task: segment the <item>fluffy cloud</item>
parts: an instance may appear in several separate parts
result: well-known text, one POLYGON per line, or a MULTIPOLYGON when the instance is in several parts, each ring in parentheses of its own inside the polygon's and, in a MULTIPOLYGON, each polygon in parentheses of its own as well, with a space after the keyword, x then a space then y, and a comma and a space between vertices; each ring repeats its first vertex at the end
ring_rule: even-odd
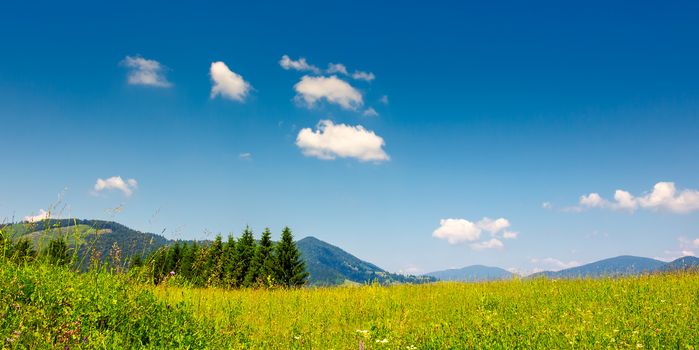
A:
POLYGON ((309 71, 319 75, 320 69, 313 65, 308 64, 305 58, 302 57, 295 61, 290 59, 288 55, 283 55, 279 62, 280 66, 287 71, 291 69, 299 71, 309 71))
POLYGON ((370 72, 356 71, 352 74, 352 78, 356 80, 361 80, 369 82, 373 81, 375 79, 375 75, 370 72))
POLYGON ((297 93, 296 100, 301 100, 310 108, 314 106, 317 101, 324 99, 328 102, 336 104, 345 109, 354 110, 363 105, 363 98, 361 93, 345 81, 334 76, 327 77, 317 77, 305 76, 293 87, 297 93))
POLYGON ((39 213, 36 215, 29 215, 24 217, 22 221, 31 222, 35 222, 51 218, 51 213, 46 211, 43 209, 39 209, 39 213))
POLYGON ((432 235, 434 237, 447 240, 449 244, 456 244, 464 242, 471 242, 480 239, 481 229, 474 223, 464 219, 453 219, 444 219, 440 220, 440 227, 435 230, 432 235))
POLYGON ((329 65, 328 63, 328 68, 325 73, 332 74, 339 73, 344 75, 348 75, 349 74, 347 69, 345 65, 341 64, 336 64, 330 63, 329 65))
POLYGON ((453 245, 461 243, 470 242, 469 246, 475 250, 480 250, 496 248, 502 248, 504 245, 501 240, 495 237, 501 237, 507 239, 514 239, 518 237, 518 232, 505 231, 500 235, 501 232, 510 226, 509 221, 503 217, 495 220, 485 217, 475 223, 465 219, 454 219, 450 218, 440 220, 440 227, 433 231, 432 236, 436 238, 447 240, 448 243, 453 245), (481 239, 481 235, 484 231, 490 234, 492 238, 490 240, 486 240, 479 242, 475 242, 481 239))
POLYGON ((251 160, 252 158, 252 154, 248 152, 244 152, 239 154, 239 158, 243 160, 251 160))
POLYGON ((115 176, 105 179, 98 178, 93 188, 95 193, 101 192, 105 190, 117 190, 121 191, 124 195, 128 197, 132 195, 134 190, 137 189, 138 185, 137 181, 134 179, 129 179, 125 181, 119 176, 115 176))
POLYGON ((696 239, 692 241, 692 242, 694 246, 699 247, 699 238, 696 239))
POLYGON ((387 95, 383 95, 379 100, 382 104, 387 105, 389 104, 389 99, 387 95))
POLYGON ((299 131, 296 141, 296 145, 303 151, 304 155, 326 160, 331 160, 337 157, 346 158, 355 158, 361 161, 385 161, 390 159, 383 149, 384 140, 372 131, 367 130, 361 125, 353 126, 342 124, 335 124, 329 120, 320 120, 315 131, 310 128, 305 128, 299 131))
POLYGON ((375 117, 379 116, 379 114, 374 108, 370 107, 369 106, 362 114, 362 115, 370 117, 375 117))
POLYGON ((490 240, 481 242, 473 243, 469 245, 472 249, 476 250, 495 249, 500 249, 504 247, 503 242, 495 238, 491 238, 490 240))
POLYGON ((508 220, 504 218, 501 218, 494 220, 487 217, 482 218, 476 225, 483 230, 488 232, 492 235, 496 234, 502 230, 511 226, 508 220))
POLYGON ((138 56, 126 56, 122 62, 120 63, 129 68, 128 79, 128 83, 134 85, 142 85, 158 87, 169 87, 173 85, 168 81, 164 75, 165 67, 157 61, 143 58, 138 56))
POLYGON ((224 62, 219 61, 211 63, 210 74, 213 84, 211 91, 210 97, 213 98, 219 95, 223 97, 242 102, 247 96, 252 88, 248 82, 244 80, 242 76, 230 70, 224 62))
POLYGON ((654 210, 664 210, 675 213, 688 213, 699 209, 699 191, 688 189, 678 191, 673 182, 657 182, 650 193, 637 197, 626 191, 622 190, 616 190, 614 196, 614 201, 609 201, 603 198, 598 193, 592 193, 581 196, 579 202, 580 208, 607 208, 617 210, 623 210, 634 211, 639 208, 654 210))

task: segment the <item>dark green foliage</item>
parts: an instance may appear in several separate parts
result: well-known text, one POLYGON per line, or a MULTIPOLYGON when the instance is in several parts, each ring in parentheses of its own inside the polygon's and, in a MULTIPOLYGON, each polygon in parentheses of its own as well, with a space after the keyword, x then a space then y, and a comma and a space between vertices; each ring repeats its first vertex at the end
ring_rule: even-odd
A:
POLYGON ((60 237, 55 237, 50 241, 48 246, 43 253, 47 260, 50 264, 62 266, 67 264, 69 260, 68 247, 64 239, 60 237))
POLYGON ((29 240, 22 239, 12 245, 12 248, 9 253, 9 257, 14 261, 19 263, 32 261, 36 258, 37 254, 33 247, 33 245, 29 240))
POLYGON ((231 287, 235 287, 239 286, 240 282, 236 280, 235 265, 236 246, 235 242, 235 238, 229 234, 226 244, 225 243, 223 252, 224 256, 224 285, 231 287))
POLYGON ((207 251, 207 267, 206 269, 208 273, 209 279, 207 283, 210 286, 223 286, 224 274, 223 244, 221 235, 219 233, 207 251))
POLYGON ((265 228, 258 245, 250 268, 255 271, 256 278, 254 284, 257 286, 269 286, 274 284, 275 270, 274 249, 269 228, 265 228))
POLYGON ((275 281, 281 285, 287 287, 296 287, 303 286, 306 282, 308 274, 305 269, 305 265, 299 252, 290 229, 286 226, 282 232, 281 240, 277 245, 275 251, 276 272, 275 277, 275 281))
POLYGON ((255 241, 252 230, 248 227, 246 227, 241 237, 236 244, 235 263, 235 277, 237 281, 242 281, 241 287, 251 287, 256 278, 256 271, 250 267, 255 253, 255 241))

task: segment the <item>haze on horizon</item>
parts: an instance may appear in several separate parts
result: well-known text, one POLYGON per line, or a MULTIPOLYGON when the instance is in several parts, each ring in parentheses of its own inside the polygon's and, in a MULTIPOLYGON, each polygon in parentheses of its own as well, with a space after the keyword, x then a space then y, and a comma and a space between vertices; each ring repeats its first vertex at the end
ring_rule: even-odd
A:
POLYGON ((477 264, 497 266, 525 274, 541 270, 557 270, 623 254, 668 260, 699 253, 699 51, 696 1, 559 3, 555 2, 480 4, 439 3, 425 8, 419 2, 330 4, 322 2, 267 4, 183 4, 125 1, 113 4, 74 1, 66 3, 7 3, 0 5, 0 31, 4 40, 0 62, 0 221, 35 220, 50 216, 113 220, 142 231, 162 233, 168 238, 209 239, 218 232, 239 234, 247 224, 257 233, 269 226, 275 234, 288 224, 298 237, 315 236, 393 272, 420 273, 477 264))

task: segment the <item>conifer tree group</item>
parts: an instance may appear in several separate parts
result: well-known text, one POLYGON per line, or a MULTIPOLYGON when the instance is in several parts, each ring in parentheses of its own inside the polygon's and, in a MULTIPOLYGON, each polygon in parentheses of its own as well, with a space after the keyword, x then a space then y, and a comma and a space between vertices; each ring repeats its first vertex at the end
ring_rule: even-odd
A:
POLYGON ((145 258, 145 262, 140 257, 132 259, 132 267, 146 268, 154 283, 160 283, 165 279, 174 276, 196 286, 211 286, 231 288, 254 288, 278 286, 290 288, 304 286, 308 277, 304 264, 291 232, 287 226, 283 229, 280 242, 275 245, 271 238, 271 230, 265 229, 259 241, 255 240, 252 230, 247 226, 238 240, 230 234, 224 244, 221 234, 217 235, 213 241, 207 245, 194 242, 189 243, 177 241, 172 245, 159 249, 145 258))

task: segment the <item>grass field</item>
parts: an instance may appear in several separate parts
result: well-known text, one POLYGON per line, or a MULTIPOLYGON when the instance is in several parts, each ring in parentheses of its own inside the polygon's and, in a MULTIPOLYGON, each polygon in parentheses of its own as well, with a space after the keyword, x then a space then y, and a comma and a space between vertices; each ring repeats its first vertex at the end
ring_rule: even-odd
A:
POLYGON ((440 283, 427 285, 369 286, 287 290, 242 290, 196 289, 165 284, 157 286, 136 283, 132 276, 92 272, 78 275, 66 269, 39 264, 23 266, 0 262, 0 339, 3 348, 199 348, 359 349, 361 345, 366 349, 523 348, 699 348, 699 275, 688 273, 613 279, 556 281, 544 279, 482 283, 440 283))

